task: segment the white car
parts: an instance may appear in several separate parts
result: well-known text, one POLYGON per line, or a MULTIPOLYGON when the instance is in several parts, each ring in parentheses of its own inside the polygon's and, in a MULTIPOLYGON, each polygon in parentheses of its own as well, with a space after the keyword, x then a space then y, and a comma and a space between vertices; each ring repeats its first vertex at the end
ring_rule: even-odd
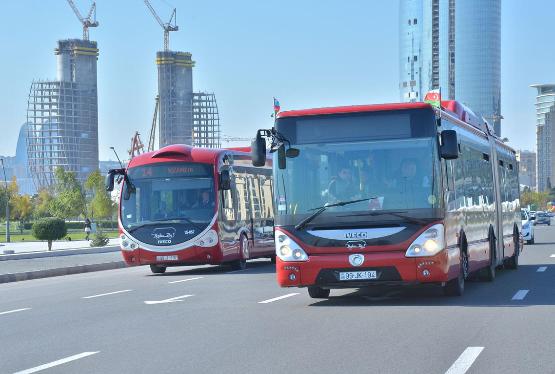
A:
POLYGON ((534 221, 529 218, 531 218, 528 212, 524 210, 521 211, 522 227, 522 234, 523 238, 527 243, 528 244, 534 244, 534 221))

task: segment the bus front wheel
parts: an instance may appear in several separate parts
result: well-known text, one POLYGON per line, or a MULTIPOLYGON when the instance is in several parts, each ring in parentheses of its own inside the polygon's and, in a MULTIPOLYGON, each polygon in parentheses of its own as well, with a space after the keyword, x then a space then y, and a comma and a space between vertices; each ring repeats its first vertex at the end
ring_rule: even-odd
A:
POLYGON ((461 296, 464 292, 465 284, 465 280, 468 276, 468 271, 469 267, 468 262, 468 257, 465 250, 461 250, 460 261, 460 268, 458 276, 454 279, 451 280, 446 283, 443 289, 445 296, 461 296))
POLYGON ((314 286, 309 286, 308 289, 309 297, 314 298, 324 299, 329 297, 330 291, 329 289, 324 289, 320 287, 314 286))
POLYGON ((161 274, 165 273, 166 269, 166 267, 164 266, 162 266, 151 264, 150 267, 152 273, 157 274, 161 274))
POLYGON ((245 270, 247 266, 247 260, 250 256, 249 247, 249 243, 247 238, 246 235, 241 235, 240 244, 240 257, 239 259, 232 262, 231 265, 234 270, 245 270))

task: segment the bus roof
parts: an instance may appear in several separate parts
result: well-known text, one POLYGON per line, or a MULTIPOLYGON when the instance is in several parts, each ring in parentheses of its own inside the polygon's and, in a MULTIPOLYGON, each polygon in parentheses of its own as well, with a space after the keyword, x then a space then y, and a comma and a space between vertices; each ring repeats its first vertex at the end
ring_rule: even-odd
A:
POLYGON ((377 111, 404 110, 402 109, 416 109, 431 108, 431 105, 423 102, 419 102, 415 103, 394 103, 384 104, 362 105, 331 107, 330 107, 285 111, 278 114, 278 118, 309 116, 322 115, 328 115, 350 113, 372 112, 377 111))
POLYGON ((133 158, 129 163, 128 167, 132 167, 142 165, 163 162, 173 162, 177 161, 190 162, 208 163, 212 164, 216 162, 221 154, 224 153, 250 155, 250 148, 246 147, 242 148, 218 149, 195 147, 182 144, 176 144, 167 146, 155 151, 142 154, 133 158))

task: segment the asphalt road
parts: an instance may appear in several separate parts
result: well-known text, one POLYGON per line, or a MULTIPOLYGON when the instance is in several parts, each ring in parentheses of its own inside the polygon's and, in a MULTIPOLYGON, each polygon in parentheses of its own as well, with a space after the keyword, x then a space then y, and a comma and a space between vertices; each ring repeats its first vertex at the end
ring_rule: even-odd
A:
POLYGON ((0 373, 33 373, 40 369, 45 373, 320 373, 555 373, 555 227, 536 227, 536 245, 526 245, 518 271, 500 270, 494 283, 468 282, 464 297, 446 299, 437 288, 390 290, 384 295, 357 290, 332 291, 331 299, 320 301, 310 299, 305 289, 281 289, 276 284, 273 266, 267 261, 250 262, 247 271, 232 272, 226 267, 177 268, 165 275, 152 276, 146 267, 83 274, 0 285, 0 373))

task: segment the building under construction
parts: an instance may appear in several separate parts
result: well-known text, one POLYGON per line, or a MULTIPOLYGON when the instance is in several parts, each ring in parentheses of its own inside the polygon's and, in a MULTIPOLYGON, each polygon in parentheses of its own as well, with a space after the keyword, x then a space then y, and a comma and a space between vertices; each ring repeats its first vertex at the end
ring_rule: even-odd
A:
POLYGON ((27 144, 29 169, 37 189, 52 185, 54 171, 58 166, 76 173, 78 179, 83 182, 91 172, 98 169, 99 156, 98 147, 98 109, 97 86, 97 63, 98 53, 97 42, 78 39, 60 40, 55 51, 57 57, 57 79, 53 81, 36 81, 32 83, 28 99, 27 114, 28 127, 27 144))
POLYGON ((215 148, 221 148, 221 136, 219 118, 219 114, 215 95, 211 93, 198 92, 193 94, 193 145, 198 147, 215 148))

